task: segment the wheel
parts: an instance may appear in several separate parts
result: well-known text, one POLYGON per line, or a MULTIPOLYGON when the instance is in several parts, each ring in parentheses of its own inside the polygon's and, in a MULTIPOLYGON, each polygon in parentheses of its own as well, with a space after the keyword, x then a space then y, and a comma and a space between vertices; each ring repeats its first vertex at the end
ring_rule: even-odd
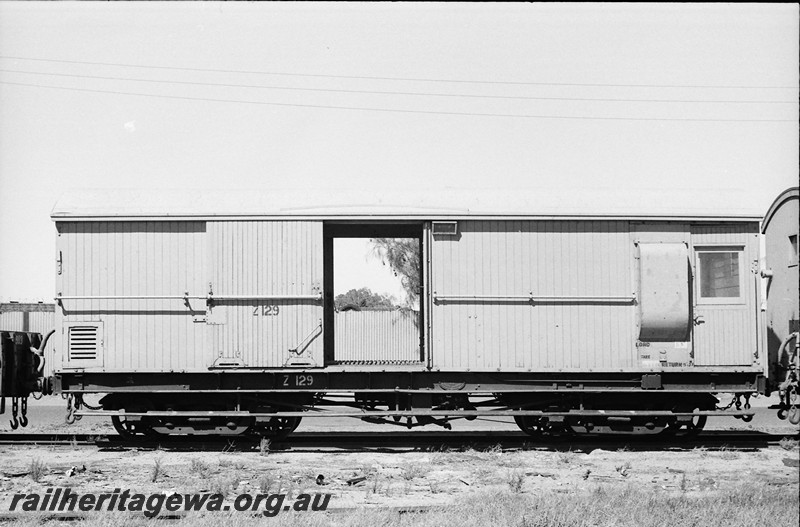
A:
POLYGON ((285 417, 275 416, 269 418, 269 420, 260 422, 250 428, 247 435, 258 437, 263 437, 279 439, 283 439, 297 429, 301 422, 302 417, 285 417))
POLYGON ((279 438, 285 438, 299 427, 302 417, 272 417, 266 425, 266 427, 272 437, 279 438))
POLYGON ((143 417, 135 420, 121 416, 116 415, 111 417, 114 428, 123 439, 130 440, 159 437, 161 434, 153 430, 149 423, 143 417))
POLYGON ((130 440, 134 438, 136 432, 135 432, 133 424, 131 421, 126 419, 124 420, 119 416, 116 415, 111 417, 112 423, 114 428, 117 432, 123 439, 130 440))
POLYGON ((544 434, 544 430, 540 422, 541 418, 533 416, 514 416, 514 421, 521 430, 528 435, 535 437, 542 437, 544 434))
POLYGON ((707 416, 693 416, 690 421, 685 421, 676 419, 668 423, 662 434, 671 435, 682 437, 693 438, 698 436, 705 426, 707 422, 707 416))
MULTIPOLYGON (((130 416, 122 414, 120 415, 112 416, 112 424, 119 435, 126 440, 131 440, 154 439, 163 435, 153 430, 154 418, 143 416, 130 416)), ((124 412, 138 413, 150 411, 154 409, 151 403, 146 401, 132 403, 124 408, 119 408, 124 412)))
POLYGON ((570 435, 571 431, 569 427, 564 423, 559 422, 555 423, 551 422, 547 417, 531 416, 514 416, 515 422, 522 431, 530 436, 540 438, 545 437, 556 438, 570 435))

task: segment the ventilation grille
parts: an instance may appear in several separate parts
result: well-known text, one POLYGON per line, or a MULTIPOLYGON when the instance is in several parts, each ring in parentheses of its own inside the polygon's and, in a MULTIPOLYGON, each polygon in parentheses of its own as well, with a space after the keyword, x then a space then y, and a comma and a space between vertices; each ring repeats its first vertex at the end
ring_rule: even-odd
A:
POLYGON ((69 361, 97 361, 101 345, 99 335, 99 327, 96 325, 78 325, 69 327, 68 339, 69 361))
POLYGON ((397 359, 393 360, 339 360, 335 361, 335 365, 392 365, 403 366, 420 365, 424 362, 417 360, 407 360, 397 359))
POLYGON ((457 222, 432 222, 432 234, 442 236, 457 236, 458 234, 457 222))

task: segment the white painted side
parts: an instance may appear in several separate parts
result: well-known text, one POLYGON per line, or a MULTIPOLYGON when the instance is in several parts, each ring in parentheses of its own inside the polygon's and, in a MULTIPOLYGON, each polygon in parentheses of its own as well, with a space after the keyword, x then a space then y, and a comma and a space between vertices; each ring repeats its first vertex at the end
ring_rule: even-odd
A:
MULTIPOLYGON (((322 223, 298 221, 234 221, 230 222, 209 222, 208 227, 212 270, 210 282, 215 296, 236 295, 270 296, 317 295, 322 291, 323 268, 322 247, 322 223)), ((323 366, 322 301, 264 298, 255 300, 219 300, 212 309, 214 325, 209 325, 212 350, 215 359, 238 361, 245 367, 282 367, 292 360, 313 366, 323 366)))
MULTIPOLYGON (((323 237, 321 221, 172 221, 58 222, 57 256, 61 262, 56 291, 62 296, 130 296, 189 295, 190 299, 65 299, 56 308, 56 328, 62 328, 54 340, 54 367, 100 369, 107 371, 206 371, 221 361, 245 367, 323 366, 322 303, 317 299, 323 284, 323 237), (101 358, 92 365, 64 363, 67 336, 62 327, 71 323, 98 324, 102 331, 101 358), (224 300, 226 295, 303 298, 224 300), (211 292, 215 299, 208 310, 205 296, 211 292)), ((617 299, 632 298, 637 290, 635 241, 690 242, 690 259, 695 245, 740 245, 745 248, 745 273, 757 258, 757 224, 746 223, 715 226, 652 222, 644 226, 625 221, 461 220, 457 236, 432 236, 424 257, 430 256, 429 290, 434 297, 461 299, 425 303, 430 323, 428 356, 434 369, 457 371, 633 371, 644 368, 636 343, 639 333, 636 302, 617 299)), ((753 356, 756 344, 756 291, 754 274, 745 281, 745 302, 739 306, 695 306, 695 314, 705 310, 707 323, 694 330, 694 365, 756 368, 753 356)), ((366 342, 370 336, 364 328, 336 332, 337 339, 366 342)), ((341 347, 337 360, 368 360, 370 344, 347 355, 341 347)), ((390 356, 385 360, 394 360, 393 346, 379 344, 390 356)))
MULTIPOLYGON (((632 296, 634 289, 632 271, 634 250, 628 221, 459 221, 459 237, 434 237, 432 245, 432 289, 435 295, 538 296, 607 297, 632 296)), ((609 370, 637 367, 638 360, 635 344, 635 308, 633 303, 545 303, 494 300, 470 302, 435 302, 432 308, 432 367, 449 370, 552 370, 576 368, 609 370)))
MULTIPOLYGON (((757 223, 693 226, 682 222, 635 224, 619 221, 459 221, 459 236, 433 236, 431 288, 435 297, 462 297, 461 301, 435 301, 432 310, 432 367, 446 370, 533 371, 574 370, 691 369, 695 366, 733 366, 757 369, 757 303, 753 262, 758 258, 757 223), (614 297, 633 294, 639 287, 635 257, 635 243, 680 243, 685 240, 690 247, 688 257, 694 266, 692 246, 734 245, 743 247, 743 302, 730 306, 693 305, 693 315, 704 315, 706 323, 694 327, 693 342, 649 342, 637 351, 639 323, 636 303, 570 302, 569 297, 614 297), (563 297, 561 301, 542 303, 535 300, 539 296, 563 297), (668 348, 666 362, 658 363, 662 348, 668 348), (472 301, 462 298, 479 297, 472 301)), ((696 287, 696 278, 685 287, 696 287)))
MULTIPOLYGON (((208 284, 206 222, 163 221, 159 222, 119 222, 58 223, 57 248, 61 261, 61 271, 56 280, 57 292, 64 296, 116 296, 205 294, 208 284)), ((54 361, 65 368, 79 368, 85 365, 66 362, 67 333, 63 327, 70 322, 102 322, 102 369, 132 371, 187 371, 206 370, 211 358, 205 324, 195 322, 195 316, 204 316, 206 302, 194 298, 187 303, 180 299, 117 299, 63 300, 62 306, 56 305, 57 341, 54 361)))
POLYGON ((694 363, 699 366, 750 365, 758 363, 757 354, 759 346, 756 333, 757 315, 757 290, 760 279, 758 275, 758 227, 755 223, 740 225, 715 225, 711 226, 695 225, 691 227, 691 237, 693 253, 692 264, 694 272, 694 317, 702 317, 703 323, 693 325, 694 363), (742 301, 738 303, 703 304, 698 302, 699 294, 698 265, 696 253, 697 249, 707 247, 743 247, 742 259, 740 267, 742 290, 742 301))

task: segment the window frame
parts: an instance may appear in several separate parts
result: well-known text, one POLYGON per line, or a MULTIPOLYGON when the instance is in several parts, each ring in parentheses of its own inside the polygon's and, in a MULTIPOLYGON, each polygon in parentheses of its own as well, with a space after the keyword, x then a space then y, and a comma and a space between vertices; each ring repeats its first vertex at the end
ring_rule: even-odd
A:
POLYGON ((744 257, 744 253, 745 247, 741 245, 703 245, 694 247, 695 279, 694 293, 697 305, 742 305, 746 304, 746 288, 745 277, 746 271, 744 257), (702 267, 700 255, 705 253, 736 253, 738 257, 739 279, 739 295, 736 297, 702 297, 702 267))

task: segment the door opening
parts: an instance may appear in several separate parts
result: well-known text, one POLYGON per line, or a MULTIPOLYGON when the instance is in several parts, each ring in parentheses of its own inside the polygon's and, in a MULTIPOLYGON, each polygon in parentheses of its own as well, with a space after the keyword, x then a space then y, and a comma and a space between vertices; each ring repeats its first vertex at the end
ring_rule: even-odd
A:
POLYGON ((422 243, 423 237, 423 223, 326 223, 323 230, 324 254, 324 352, 326 364, 400 364, 419 363, 423 361, 423 306, 422 295, 423 273, 422 243))

